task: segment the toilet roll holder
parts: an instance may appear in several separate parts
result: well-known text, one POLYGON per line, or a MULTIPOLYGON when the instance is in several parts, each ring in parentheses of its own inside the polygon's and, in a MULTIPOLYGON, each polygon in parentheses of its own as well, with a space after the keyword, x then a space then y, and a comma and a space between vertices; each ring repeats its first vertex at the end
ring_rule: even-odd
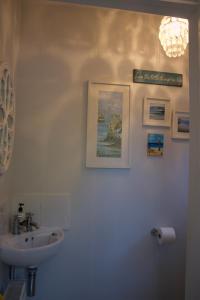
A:
POLYGON ((159 230, 157 228, 153 228, 151 231, 151 235, 155 237, 161 238, 161 236, 159 230))

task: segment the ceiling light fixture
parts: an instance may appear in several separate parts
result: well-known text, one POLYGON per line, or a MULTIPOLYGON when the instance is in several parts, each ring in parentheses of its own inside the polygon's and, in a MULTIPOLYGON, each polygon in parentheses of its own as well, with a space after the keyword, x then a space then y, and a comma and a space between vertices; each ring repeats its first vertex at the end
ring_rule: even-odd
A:
POLYGON ((168 57, 178 57, 184 54, 186 48, 189 40, 188 35, 188 21, 187 19, 172 17, 166 16, 161 20, 161 24, 159 30, 159 39, 163 48, 165 52, 168 57))

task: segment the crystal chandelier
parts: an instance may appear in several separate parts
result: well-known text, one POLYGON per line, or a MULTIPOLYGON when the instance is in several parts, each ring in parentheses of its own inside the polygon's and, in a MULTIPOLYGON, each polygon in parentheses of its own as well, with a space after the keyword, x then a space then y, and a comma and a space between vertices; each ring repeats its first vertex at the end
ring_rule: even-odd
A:
POLYGON ((159 38, 162 46, 165 52, 168 57, 178 57, 182 55, 183 55, 188 43, 188 21, 187 19, 172 17, 166 16, 162 19, 159 31, 159 38))

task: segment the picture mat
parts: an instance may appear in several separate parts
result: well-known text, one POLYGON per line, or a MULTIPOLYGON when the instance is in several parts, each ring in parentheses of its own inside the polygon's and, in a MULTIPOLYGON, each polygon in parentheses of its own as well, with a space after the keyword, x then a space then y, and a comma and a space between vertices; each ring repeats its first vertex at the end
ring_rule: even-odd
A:
POLYGON ((172 138, 176 139, 180 139, 187 140, 190 138, 190 128, 189 129, 189 132, 183 132, 179 131, 178 126, 178 120, 181 119, 185 120, 189 120, 189 127, 190 127, 190 115, 189 112, 181 112, 177 111, 173 113, 173 117, 172 134, 172 138))
POLYGON ((130 168, 129 155, 129 142, 130 120, 130 106, 131 88, 131 84, 111 83, 88 82, 88 104, 87 127, 87 135, 86 158, 86 167, 96 168, 130 168), (114 92, 123 94, 122 115, 122 134, 121 157, 98 157, 97 155, 98 123, 98 109, 99 91, 109 92, 112 93, 114 92))
POLYGON ((143 109, 143 125, 146 126, 151 126, 170 127, 171 125, 171 104, 170 99, 164 99, 156 98, 146 97, 144 98, 143 109), (150 113, 151 110, 152 112, 152 108, 153 106, 161 108, 162 107, 164 106, 164 114, 163 119, 153 119, 150 113))

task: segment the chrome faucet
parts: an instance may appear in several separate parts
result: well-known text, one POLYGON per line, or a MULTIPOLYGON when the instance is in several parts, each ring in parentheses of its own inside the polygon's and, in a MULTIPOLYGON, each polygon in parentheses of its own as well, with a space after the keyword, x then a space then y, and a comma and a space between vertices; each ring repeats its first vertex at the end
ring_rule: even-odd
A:
POLYGON ((35 222, 33 220, 33 216, 34 214, 30 212, 29 211, 26 215, 25 219, 22 222, 19 216, 17 215, 14 216, 12 226, 12 233, 15 234, 19 234, 23 232, 30 232, 34 230, 39 228, 39 225, 35 222))
POLYGON ((24 225, 26 229, 26 232, 29 232, 35 230, 33 229, 38 229, 39 227, 37 223, 33 221, 33 216, 34 214, 30 212, 28 212, 27 214, 26 212, 26 217, 24 221, 23 220, 22 225, 24 225))

